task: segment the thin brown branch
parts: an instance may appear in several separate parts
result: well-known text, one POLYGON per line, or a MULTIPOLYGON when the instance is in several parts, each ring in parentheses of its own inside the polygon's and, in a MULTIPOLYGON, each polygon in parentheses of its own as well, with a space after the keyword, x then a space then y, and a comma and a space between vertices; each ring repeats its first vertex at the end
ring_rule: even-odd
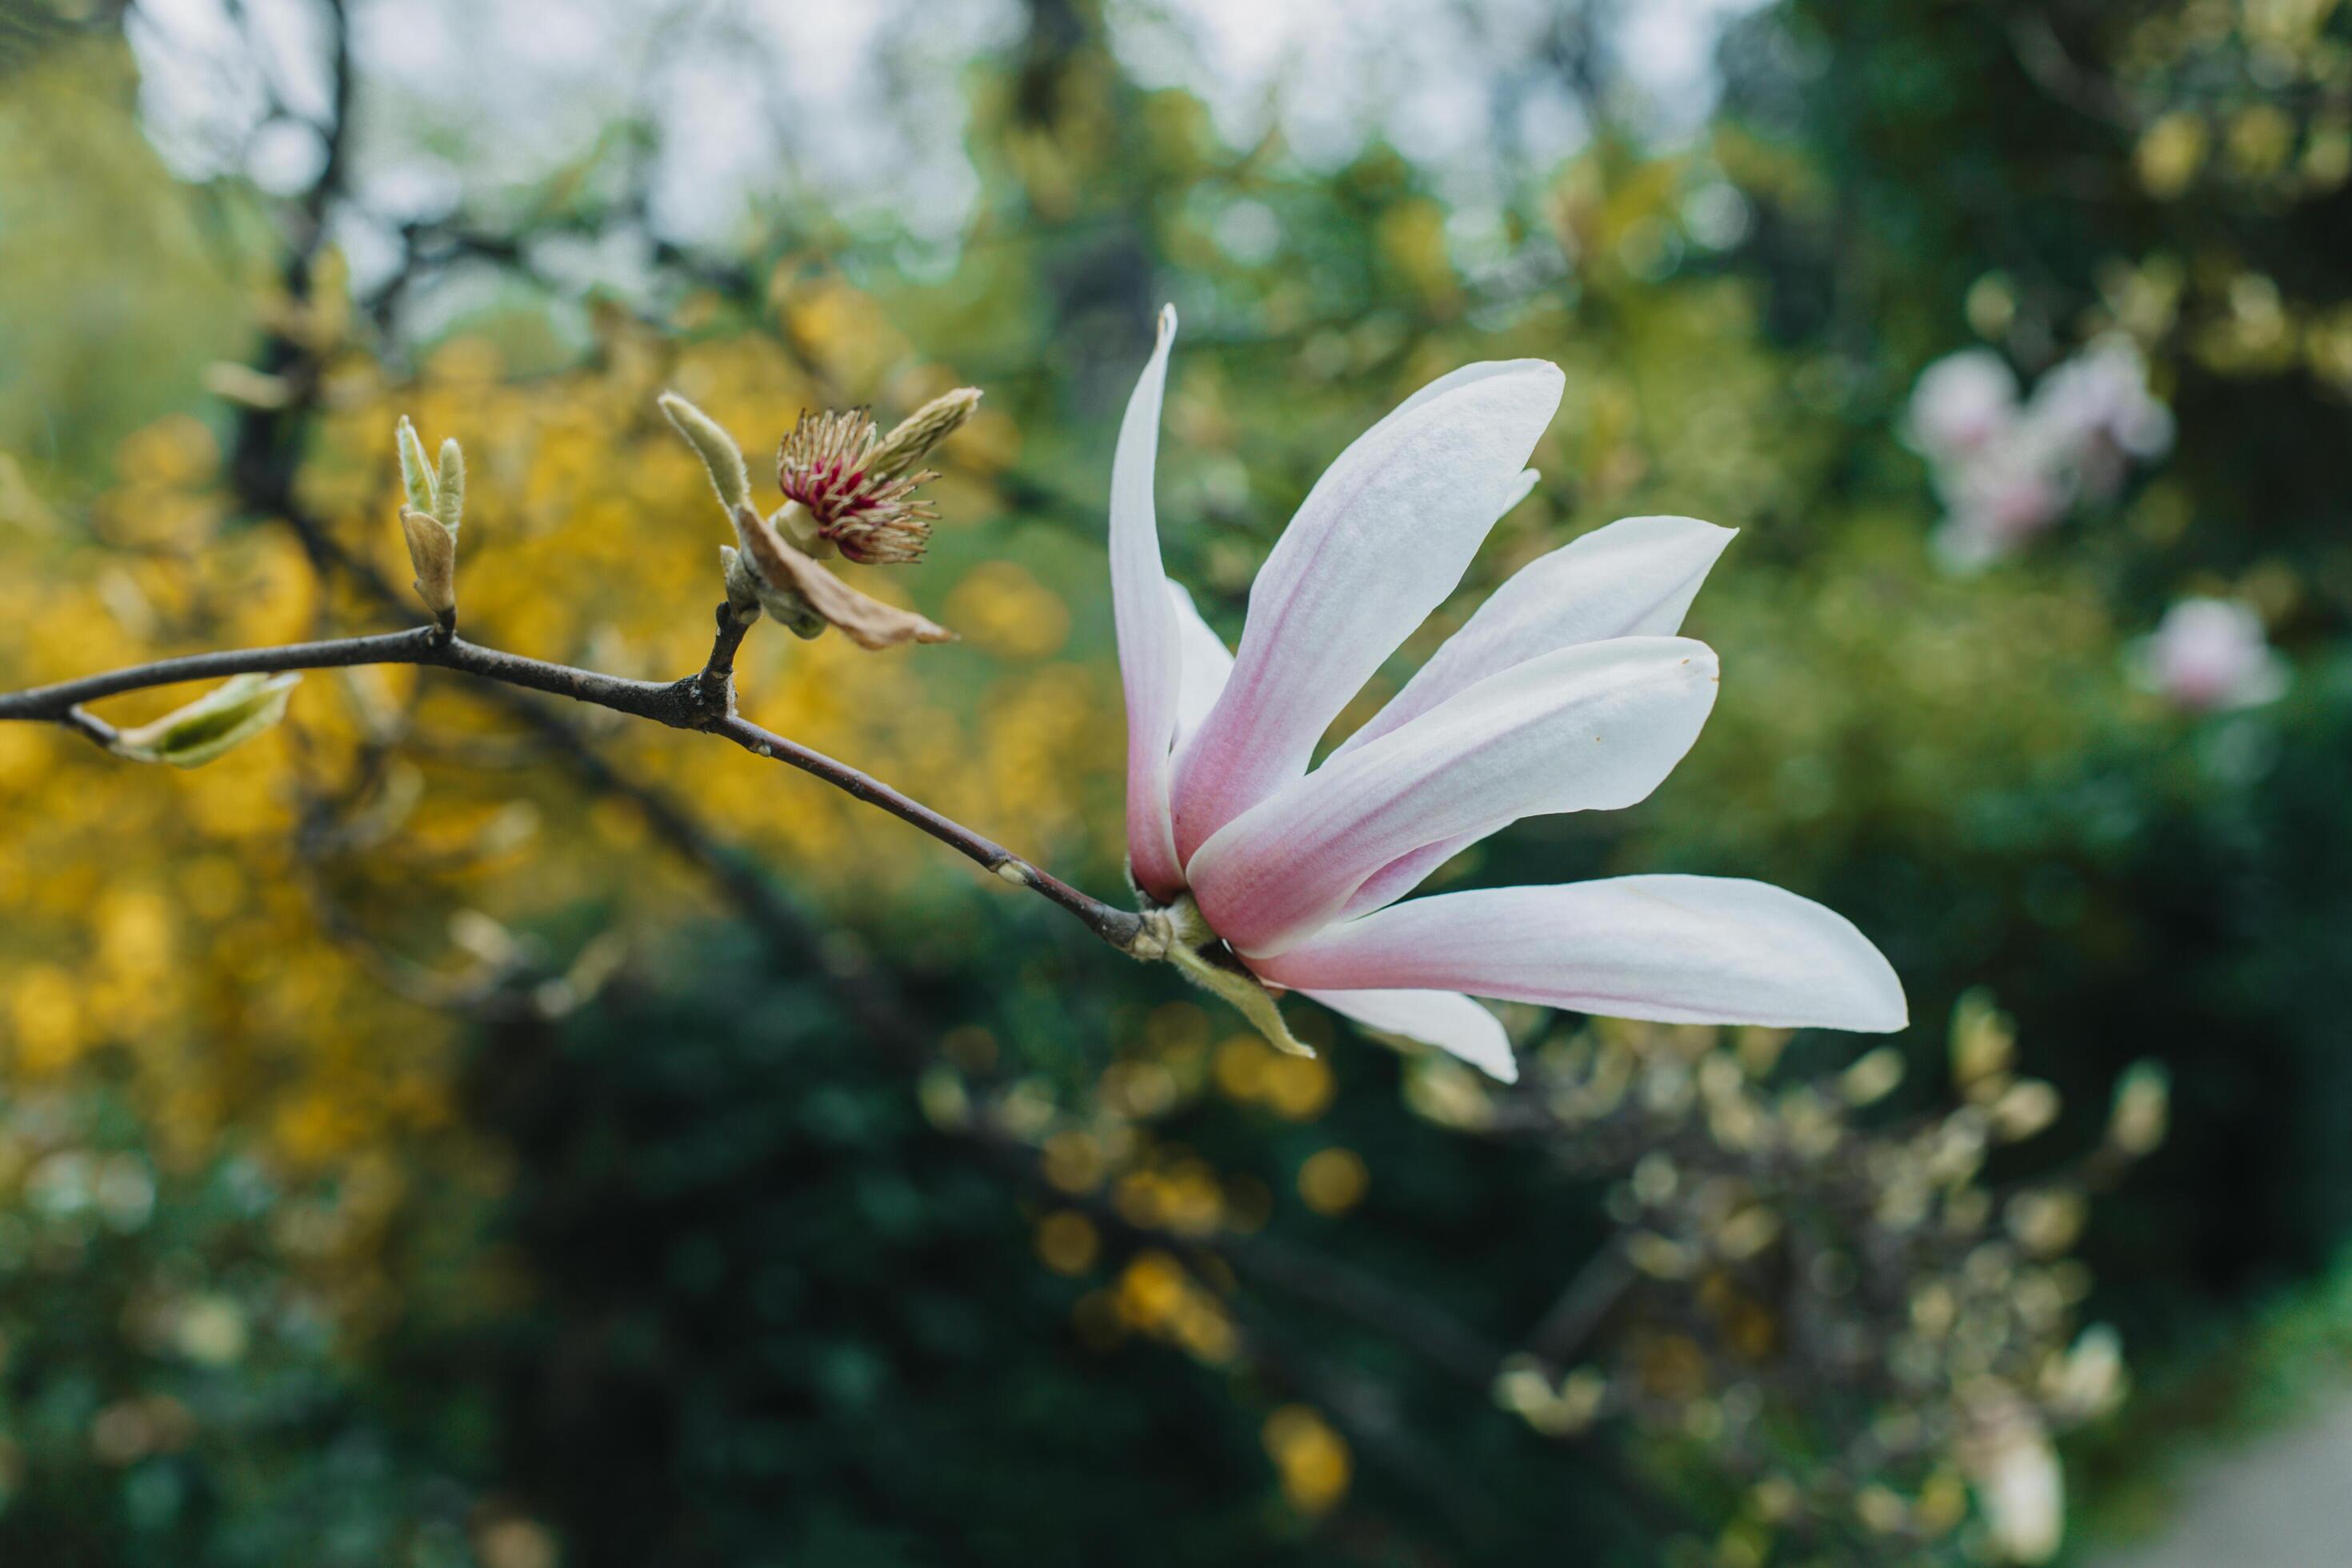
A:
POLYGON ((380 635, 192 655, 152 662, 0 696, 0 721, 55 721, 104 745, 112 731, 80 710, 83 704, 131 691, 243 675, 390 664, 446 668, 496 683, 560 697, 670 726, 718 734, 758 756, 787 763, 913 826, 1016 886, 1029 888, 1074 916, 1103 941, 1129 952, 1145 925, 1141 915, 1106 903, 1035 867, 996 842, 857 769, 735 714, 730 660, 744 630, 725 612, 709 662, 702 671, 670 683, 631 679, 485 647, 433 626, 380 635))

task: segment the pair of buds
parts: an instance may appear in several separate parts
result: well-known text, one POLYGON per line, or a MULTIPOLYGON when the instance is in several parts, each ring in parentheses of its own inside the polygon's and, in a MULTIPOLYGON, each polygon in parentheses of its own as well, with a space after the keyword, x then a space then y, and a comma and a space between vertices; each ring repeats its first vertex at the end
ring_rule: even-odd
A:
MULTIPOLYGON (((863 410, 803 416, 780 450, 779 480, 786 500, 773 514, 762 515, 753 504, 747 465, 740 447, 722 426, 685 397, 667 392, 659 400, 665 415, 701 458, 738 540, 721 550, 730 608, 745 624, 763 611, 805 639, 835 626, 866 649, 951 639, 952 634, 927 618, 863 595, 821 563, 834 552, 863 563, 910 563, 921 559, 937 512, 915 492, 937 474, 916 467, 924 456, 968 419, 982 395, 976 388, 960 388, 929 402, 884 437, 863 410)), ((412 423, 403 416, 395 431, 406 500, 400 516, 421 600, 446 630, 457 625, 456 556, 463 514, 465 479, 463 454, 456 439, 446 440, 434 465, 412 423)))
POLYGON ((465 489, 465 471, 462 451, 455 437, 444 440, 436 468, 428 461, 425 447, 412 422, 404 415, 396 426, 396 441, 405 495, 400 520, 415 571, 416 593, 445 630, 455 628, 457 615, 455 575, 457 539, 462 522, 465 489))

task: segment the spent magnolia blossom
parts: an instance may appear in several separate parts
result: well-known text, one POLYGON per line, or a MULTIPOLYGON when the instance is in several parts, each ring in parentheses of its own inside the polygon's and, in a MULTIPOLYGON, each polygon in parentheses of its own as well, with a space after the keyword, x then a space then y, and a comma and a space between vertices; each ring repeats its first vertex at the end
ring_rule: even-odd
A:
MULTIPOLYGON (((885 462, 877 469, 870 460, 877 447, 872 424, 861 411, 802 419, 801 429, 786 440, 781 471, 787 497, 776 513, 765 517, 751 502, 749 472, 740 447, 723 426, 675 391, 662 394, 657 403, 672 425, 699 457, 736 535, 736 547, 722 547, 721 563, 730 612, 747 620, 756 607, 803 637, 815 637, 833 626, 867 650, 950 640, 954 635, 926 617, 862 594, 825 568, 813 553, 838 542, 852 559, 911 561, 919 555, 919 537, 911 554, 857 553, 838 526, 845 513, 834 512, 835 535, 825 535, 826 516, 792 494, 795 482, 804 482, 820 502, 856 493, 872 495, 877 475, 910 486, 934 475, 904 475, 904 468, 963 421, 979 396, 972 389, 961 389, 928 405, 880 443, 885 462), (810 478, 821 473, 828 454, 854 453, 866 461, 861 468, 845 468, 832 482, 810 478), (795 451, 817 466, 795 470, 795 451)), ((852 531, 859 540, 878 541, 877 533, 852 531)), ((856 515, 874 524, 870 509, 856 515)))
POLYGON ((2171 605, 2155 632, 2136 644, 2130 654, 2135 680, 2191 713, 2243 709, 2270 702, 2284 693, 2290 679, 2287 663, 2270 647, 2261 616, 2249 605, 2227 600, 2189 596, 2171 605))
POLYGON ((865 409, 804 414, 779 448, 779 484, 784 495, 807 511, 816 537, 858 563, 906 563, 919 560, 927 548, 937 509, 913 498, 919 486, 940 476, 929 470, 884 472, 875 462, 879 433, 865 409))
POLYGON ((1324 731, 1409 634, 1452 592, 1492 524, 1533 488, 1526 462, 1560 400, 1562 373, 1538 360, 1475 364, 1432 382, 1348 448, 1317 483, 1256 576, 1240 646, 1231 653, 1162 570, 1153 502, 1154 454, 1175 318, 1171 310, 1127 410, 1113 464, 1109 555, 1129 729, 1128 834, 1131 872, 1171 960, 1239 1005, 1283 1044, 1276 996, 1294 989, 1377 1030, 1437 1046, 1507 1081, 1516 1071, 1503 1025, 1474 995, 1650 1020, 1895 1030, 1907 1021, 1901 985, 1883 955, 1845 920, 1822 906, 1757 881, 1652 875, 1401 899, 1457 851, 1525 816, 1629 806, 1650 794, 1694 742, 1717 694, 1717 658, 1705 645, 1673 634, 1731 531, 1678 516, 1624 519, 1522 568, 1382 710, 1310 770, 1324 731))

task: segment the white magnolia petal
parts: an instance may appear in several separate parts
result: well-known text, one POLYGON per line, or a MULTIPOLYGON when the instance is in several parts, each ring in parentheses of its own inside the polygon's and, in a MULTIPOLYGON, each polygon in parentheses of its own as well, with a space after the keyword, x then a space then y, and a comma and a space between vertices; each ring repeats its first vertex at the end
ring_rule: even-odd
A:
POLYGON ((1181 678, 1172 749, 1180 752, 1222 692, 1233 667, 1234 658, 1215 631, 1202 618, 1189 592, 1171 578, 1167 584, 1174 608, 1180 650, 1181 678))
POLYGON ((1487 675, 1564 646, 1622 637, 1674 635, 1708 572, 1737 531, 1687 517, 1645 516, 1623 519, 1582 536, 1527 565, 1512 575, 1433 657, 1393 700, 1337 750, 1342 753, 1397 727, 1487 675))
POLYGON ((1190 858, 1187 879, 1209 924, 1245 956, 1279 952, 1336 918, 1367 880, 1403 855, 1441 841, 1482 837, 1524 816, 1633 805, 1654 789, 1694 742, 1717 695, 1717 659, 1706 645, 1681 638, 1619 638, 1560 649, 1489 677, 1392 732, 1297 780, 1229 824, 1190 858))
POLYGON ((1508 1037, 1499 1019, 1488 1009, 1460 993, 1411 990, 1309 990, 1300 992, 1374 1031, 1409 1037, 1447 1052, 1504 1083, 1515 1082, 1517 1073, 1508 1037))
POLYGON ((1116 447, 1110 497, 1108 549, 1115 619, 1128 724, 1127 836, 1131 869, 1139 885, 1162 900, 1173 898, 1184 885, 1173 842, 1169 799, 1170 749, 1178 714, 1181 682, 1180 631, 1171 603, 1157 536, 1153 493, 1156 451, 1166 369, 1177 321, 1171 306, 1161 312, 1156 346, 1128 404, 1116 447))
POLYGON ((1770 885, 1743 879, 1659 875, 1436 895, 1404 902, 1328 931, 1253 968, 1271 981, 1298 988, 1442 988, 1607 1016, 1676 1023, 1814 1026, 1881 1033, 1904 1027, 1908 1017, 1900 982, 1880 952, 1846 920, 1822 906, 1770 885))
POLYGON ((1413 889, 1448 860, 1484 837, 1483 834, 1464 834, 1443 839, 1397 858, 1365 879, 1334 919, 1345 921, 1391 904, 1413 889))
POLYGON ((1470 365, 1424 390, 1349 447, 1316 484, 1256 578, 1233 676, 1176 768, 1174 795, 1177 847, 1183 858, 1240 813, 1304 772, 1322 732, 1379 666, 1452 590, 1497 516, 1523 492, 1523 465, 1557 409, 1564 379, 1557 367, 1536 360, 1470 365))

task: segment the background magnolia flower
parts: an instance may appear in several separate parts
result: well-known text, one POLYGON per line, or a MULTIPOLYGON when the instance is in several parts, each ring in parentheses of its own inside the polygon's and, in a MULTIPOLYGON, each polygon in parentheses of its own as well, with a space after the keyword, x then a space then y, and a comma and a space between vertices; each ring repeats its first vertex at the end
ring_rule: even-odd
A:
POLYGON ((1937 558, 1956 570, 1974 570, 2015 554, 2064 516, 2075 499, 2074 473, 2063 449, 2042 428, 2013 422, 1967 455, 1935 469, 1935 482, 1946 506, 1946 517, 1931 541, 1937 558))
POLYGON ((1349 447, 1318 481, 1256 577, 1240 647, 1230 653, 1162 569, 1153 505, 1154 453, 1175 315, 1170 310, 1123 422, 1113 466, 1109 554, 1129 728, 1128 830, 1132 875, 1150 900, 1183 912, 1178 930, 1213 932, 1257 982, 1303 992, 1374 1029, 1429 1042, 1507 1080, 1515 1069, 1501 1024, 1472 994, 1652 1020, 1895 1030, 1906 1022, 1901 986, 1884 957, 1841 916, 1791 893, 1752 881, 1666 875, 1460 892, 1396 903, 1454 853, 1525 816, 1627 806, 1647 796, 1693 743, 1716 696, 1717 659, 1706 645, 1672 635, 1732 531, 1677 516, 1624 519, 1530 563, 1502 587, 1387 706, 1310 771, 1315 746, 1350 699, 1455 585, 1493 522, 1533 487, 1525 463, 1559 402, 1562 374, 1539 360, 1476 363, 1432 382, 1349 447))
POLYGON ((2148 391, 2147 362, 2127 338, 2104 338, 2050 371, 2036 387, 2030 416, 2087 443, 2103 443, 2115 456, 2145 462, 2159 458, 2170 450, 2175 425, 2169 409, 2148 391))
POLYGON ((1905 423, 1905 437, 1913 448, 1937 461, 1950 461, 1984 446, 2014 422, 2021 392, 2016 374, 2000 354, 1985 347, 1954 353, 1930 364, 1915 385, 1905 423))
POLYGON ((2192 596, 2172 605, 2155 631, 2133 649, 2134 674, 2139 683, 2189 710, 2202 712, 2239 709, 2263 704, 2284 694, 2291 677, 2286 662, 2269 647, 2260 615, 2242 603, 2192 596))
POLYGON ((1960 351, 1931 363, 1916 383, 1904 422, 1905 439, 1926 458, 1947 514, 1934 539, 1937 556, 1955 569, 1973 570, 2011 555, 2064 517, 2080 497, 2108 500, 2120 489, 2132 464, 2152 462, 2168 451, 2174 433, 2170 411, 2148 391, 2147 363, 2129 340, 2111 337, 2099 340, 2044 374, 2029 399, 2021 400, 2018 378, 2000 356, 1986 347, 1960 351))

